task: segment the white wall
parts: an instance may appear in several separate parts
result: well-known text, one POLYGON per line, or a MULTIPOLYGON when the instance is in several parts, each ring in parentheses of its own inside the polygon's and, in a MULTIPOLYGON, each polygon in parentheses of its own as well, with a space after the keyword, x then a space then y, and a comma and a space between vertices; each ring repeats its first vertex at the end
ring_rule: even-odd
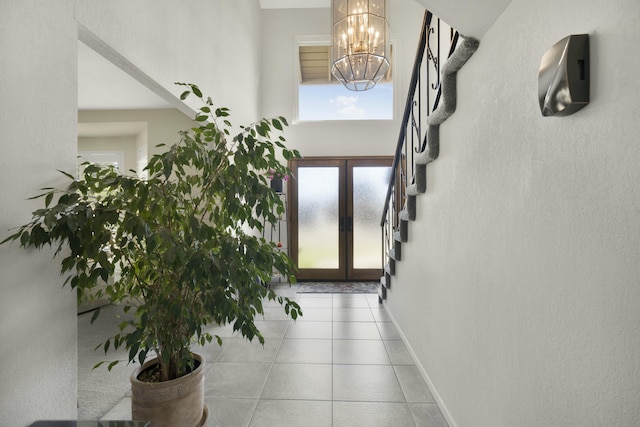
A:
MULTIPOLYGON (((260 45, 260 12, 258 0, 191 0, 187 3, 177 0, 145 1, 113 0, 107 2, 100 0, 76 0, 76 19, 94 35, 136 66, 154 81, 177 96, 184 90, 173 83, 178 81, 198 84, 205 95, 210 96, 217 106, 225 106, 232 110, 232 123, 254 122, 258 116, 258 97, 260 45)), ((192 107, 199 108, 198 104, 188 102, 192 107)))
MULTIPOLYGON (((4 59, 0 62, 0 152, 0 241, 9 234, 8 229, 28 221, 40 203, 25 200, 44 186, 61 185, 65 182, 55 170, 74 170, 76 147, 76 115, 77 93, 76 78, 77 38, 73 15, 73 2, 66 0, 54 2, 0 0, 0 53, 4 59)), ((27 253, 16 244, 0 246, 0 394, 0 426, 25 426, 38 419, 73 419, 76 415, 76 349, 77 329, 75 294, 67 290, 62 291, 58 263, 52 260, 50 250, 27 253)))
POLYGON ((461 34, 480 39, 502 13, 512 0, 485 0, 481 1, 471 0, 459 0, 455 1, 443 0, 414 0, 425 8, 429 9, 433 14, 443 19, 449 24, 458 30, 461 34))
MULTIPOLYGON (((122 152, 124 164, 118 166, 122 173, 130 175, 130 170, 137 170, 137 164, 136 135, 130 136, 118 136, 90 137, 78 138, 78 151, 80 156, 85 152, 122 152)), ((87 159, 79 159, 80 163, 87 159)))
POLYGON ((638 104, 640 59, 636 53, 640 42, 640 4, 635 0, 616 0, 605 4, 596 0, 539 1, 514 0, 483 38, 479 49, 458 75, 458 110, 441 128, 441 157, 428 167, 428 193, 419 198, 416 223, 410 223, 410 233, 387 304, 429 377, 452 426, 468 427, 533 426, 633 426, 640 420, 640 162, 638 104), (542 118, 537 102, 537 73, 541 57, 555 42, 572 33, 591 34, 591 103, 577 114, 563 118, 542 118))
MULTIPOLYGON (((61 181, 56 169, 74 171, 77 148, 77 54, 79 24, 144 73, 174 93, 179 93, 172 83, 181 80, 199 84, 218 104, 232 107, 234 123, 245 123, 258 117, 258 79, 260 16, 258 1, 200 0, 187 3, 179 0, 137 1, 58 0, 54 2, 38 0, 0 0, 0 76, 0 210, 0 239, 6 237, 8 229, 28 221, 37 203, 25 201, 41 187, 55 185, 61 181)), ((0 320, 0 425, 25 426, 39 419, 72 419, 76 418, 77 332, 75 293, 61 287, 58 264, 47 251, 26 253, 15 245, 2 245, 0 249, 0 320)))
MULTIPOLYGON (((115 123, 138 122, 146 122, 147 126, 131 141, 132 149, 132 156, 136 157, 136 150, 144 145, 143 140, 147 143, 148 155, 150 157, 154 154, 164 151, 166 147, 157 148, 157 144, 165 144, 169 146, 179 141, 180 138, 178 134, 179 130, 187 130, 194 126, 194 121, 189 117, 177 110, 173 109, 153 109, 149 110, 114 110, 92 111, 82 111, 78 112, 78 121, 81 123, 115 123)), ((137 168, 134 159, 133 169, 137 168)))
POLYGON ((261 64, 262 92, 262 115, 269 117, 279 115, 285 116, 291 125, 285 132, 288 146, 300 150, 303 156, 324 156, 393 155, 397 141, 401 118, 415 55, 424 9, 413 0, 396 0, 390 3, 390 10, 387 18, 390 24, 396 57, 394 65, 394 92, 396 96, 395 120, 385 121, 341 121, 301 122, 292 124, 296 116, 296 88, 298 77, 296 66, 296 38, 317 36, 329 39, 331 32, 331 9, 268 9, 262 11, 262 60, 261 64))

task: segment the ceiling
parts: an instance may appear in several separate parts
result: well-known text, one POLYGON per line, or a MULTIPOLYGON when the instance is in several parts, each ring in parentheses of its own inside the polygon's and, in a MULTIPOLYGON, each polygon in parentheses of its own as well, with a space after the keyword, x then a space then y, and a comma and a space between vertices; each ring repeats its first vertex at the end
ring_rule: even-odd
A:
POLYGON ((299 46, 300 78, 302 83, 328 83, 332 78, 331 74, 330 55, 330 46, 326 45, 317 46, 299 46))
POLYGON ((328 8, 331 4, 331 0, 260 0, 260 5, 262 9, 272 9, 295 8, 328 8))

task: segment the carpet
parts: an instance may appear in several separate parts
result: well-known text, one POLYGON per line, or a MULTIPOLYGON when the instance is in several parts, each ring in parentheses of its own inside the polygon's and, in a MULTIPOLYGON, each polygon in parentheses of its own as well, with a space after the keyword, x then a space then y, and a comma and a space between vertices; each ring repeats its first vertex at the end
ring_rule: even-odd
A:
POLYGON ((378 287, 379 283, 375 282, 300 282, 294 285, 298 287, 297 293, 361 293, 374 294, 378 292, 378 287))

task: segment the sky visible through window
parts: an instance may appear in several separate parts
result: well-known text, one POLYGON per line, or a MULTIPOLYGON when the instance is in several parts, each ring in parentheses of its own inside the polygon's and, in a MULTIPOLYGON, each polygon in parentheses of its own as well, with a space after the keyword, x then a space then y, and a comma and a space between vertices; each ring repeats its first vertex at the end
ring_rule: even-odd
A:
POLYGON ((391 82, 387 83, 380 82, 369 91, 350 91, 340 84, 329 84, 315 85, 305 84, 298 87, 299 104, 298 119, 302 121, 334 120, 393 120, 393 86, 391 82))

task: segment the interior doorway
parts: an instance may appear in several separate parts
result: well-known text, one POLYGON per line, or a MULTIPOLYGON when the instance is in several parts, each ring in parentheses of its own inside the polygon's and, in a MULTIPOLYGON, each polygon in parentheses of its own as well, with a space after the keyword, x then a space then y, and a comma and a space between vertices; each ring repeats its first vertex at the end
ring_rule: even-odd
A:
POLYGON ((324 280, 328 281, 355 280, 365 281, 379 280, 381 273, 382 236, 379 224, 391 171, 392 157, 360 157, 332 158, 309 158, 293 160, 290 165, 295 179, 290 180, 291 204, 291 256, 298 269, 296 276, 298 280, 324 280))

